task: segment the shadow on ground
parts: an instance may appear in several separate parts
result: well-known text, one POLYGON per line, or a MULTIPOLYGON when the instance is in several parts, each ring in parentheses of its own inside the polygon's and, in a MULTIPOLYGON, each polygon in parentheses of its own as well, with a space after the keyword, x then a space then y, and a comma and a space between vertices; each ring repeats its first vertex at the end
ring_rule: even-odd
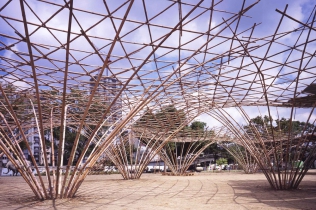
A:
POLYGON ((298 189, 294 190, 276 190, 272 189, 266 180, 243 180, 229 181, 228 184, 233 188, 234 192, 234 199, 236 203, 243 206, 247 209, 251 209, 251 202, 261 203, 270 207, 278 209, 316 209, 316 175, 306 175, 305 179, 308 179, 308 181, 303 180, 298 189))

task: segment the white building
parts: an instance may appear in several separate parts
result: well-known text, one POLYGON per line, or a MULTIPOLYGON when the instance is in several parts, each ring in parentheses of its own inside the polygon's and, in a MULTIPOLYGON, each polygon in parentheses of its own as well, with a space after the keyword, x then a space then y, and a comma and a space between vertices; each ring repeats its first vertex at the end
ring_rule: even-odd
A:
MULTIPOLYGON (((25 132, 31 151, 34 157, 36 162, 41 165, 44 164, 44 159, 43 150, 41 144, 39 135, 38 130, 36 127, 33 127, 25 132)), ((46 145, 47 147, 45 150, 47 157, 48 163, 51 164, 52 155, 51 152, 51 145, 46 145)), ((23 151, 26 159, 31 161, 29 153, 27 149, 24 149, 23 151)))
MULTIPOLYGON (((96 92, 95 97, 100 97, 100 100, 106 104, 109 105, 112 103, 121 89, 121 84, 117 79, 109 77, 102 77, 99 84, 96 92)), ((120 95, 119 97, 111 107, 110 112, 107 117, 109 117, 108 121, 109 123, 113 123, 120 119, 122 116, 122 100, 120 95)), ((95 85, 95 81, 97 80, 98 75, 97 75, 90 79, 90 91, 91 89, 91 92, 95 85)))

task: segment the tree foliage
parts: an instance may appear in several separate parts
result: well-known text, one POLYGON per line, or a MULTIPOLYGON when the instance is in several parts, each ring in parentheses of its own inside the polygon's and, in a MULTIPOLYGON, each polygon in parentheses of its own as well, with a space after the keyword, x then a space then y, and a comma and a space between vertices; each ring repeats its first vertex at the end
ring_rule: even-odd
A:
POLYGON ((204 130, 204 128, 205 128, 207 124, 204 122, 198 121, 194 121, 190 126, 191 129, 194 130, 204 130))
POLYGON ((227 163, 227 159, 225 158, 220 158, 216 160, 216 164, 219 165, 226 165, 227 163))
MULTIPOLYGON (((65 134, 64 153, 63 160, 63 164, 67 164, 70 156, 71 151, 74 145, 75 138, 78 132, 68 127, 66 127, 65 134)), ((81 154, 85 145, 86 145, 87 139, 87 138, 82 135, 80 135, 78 144, 78 148, 77 148, 75 157, 73 165, 75 165, 77 161, 77 159, 81 154)), ((57 140, 59 140, 60 136, 60 127, 55 127, 57 128, 53 128, 53 138, 57 140)), ((91 144, 86 154, 86 156, 90 154, 94 146, 95 145, 91 144)), ((47 134, 44 136, 49 136, 50 134, 50 130, 48 130, 44 133, 47 134)), ((55 145, 54 146, 55 151, 58 151, 58 147, 59 146, 55 145)), ((49 144, 45 143, 47 144, 45 145, 51 145, 49 144)))
MULTIPOLYGON (((22 125, 25 121, 27 124, 29 120, 33 117, 33 113, 28 111, 31 107, 30 108, 30 103, 28 99, 30 96, 24 91, 19 91, 16 86, 15 86, 11 84, 1 84, 3 89, 6 94, 6 96, 14 112, 20 121, 22 125)), ((7 108, 3 107, 5 106, 0 106, 0 111, 4 116, 9 124, 13 123, 14 120, 7 110, 11 111, 10 110, 3 94, 0 91, 0 100, 7 108)), ((3 122, 2 118, 1 120, 0 118, 0 122, 3 122)))
MULTIPOLYGON (((277 119, 273 121, 273 119, 268 117, 266 114, 264 117, 258 116, 254 118, 251 119, 251 123, 258 129, 258 131, 262 133, 266 131, 271 132, 271 126, 275 133, 280 134, 285 134, 291 131, 293 133, 292 134, 296 135, 302 133, 302 132, 307 133, 311 133, 315 127, 313 124, 304 122, 296 121, 292 121, 283 117, 281 119, 277 119), (271 125, 272 122, 272 127, 271 125)), ((251 128, 248 126, 244 126, 247 132, 251 128)))

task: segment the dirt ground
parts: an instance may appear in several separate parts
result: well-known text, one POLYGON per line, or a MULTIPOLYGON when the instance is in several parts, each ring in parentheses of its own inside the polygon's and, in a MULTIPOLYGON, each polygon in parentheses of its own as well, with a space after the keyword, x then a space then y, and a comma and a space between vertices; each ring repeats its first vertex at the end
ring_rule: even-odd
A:
POLYGON ((31 191, 21 177, 0 177, 0 209, 116 209, 192 209, 196 210, 201 209, 222 209, 220 210, 232 209, 316 209, 316 171, 311 171, 303 180, 298 190, 284 191, 276 191, 271 189, 263 174, 253 174, 249 175, 238 172, 204 173, 200 173, 193 176, 163 176, 159 174, 145 174, 138 180, 123 180, 119 174, 105 175, 89 175, 77 193, 76 197, 72 199, 53 200, 43 201, 36 201, 31 191))

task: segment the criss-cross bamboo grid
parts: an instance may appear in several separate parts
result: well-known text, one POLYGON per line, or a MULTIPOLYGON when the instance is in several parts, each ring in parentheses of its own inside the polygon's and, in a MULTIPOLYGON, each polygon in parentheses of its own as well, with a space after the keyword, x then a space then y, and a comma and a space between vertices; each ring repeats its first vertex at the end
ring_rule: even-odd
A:
MULTIPOLYGON (((313 7, 310 18, 303 22, 292 17, 287 11, 287 5, 283 11, 276 10, 280 15, 280 20, 274 33, 268 36, 255 35, 260 23, 252 23, 248 13, 259 1, 241 1, 239 7, 227 7, 229 1, 163 1, 131 0, 110 2, 105 0, 92 3, 88 5, 78 1, 69 0, 47 1, 6 0, 0 2, 0 51, 1 86, 1 139, 0 148, 16 166, 25 180, 39 199, 60 198, 73 197, 95 163, 112 142, 141 116, 145 109, 151 110, 162 101, 167 105, 171 104, 184 111, 194 109, 199 113, 221 108, 248 106, 282 106, 291 108, 290 120, 292 119, 294 107, 313 107, 315 103, 315 96, 302 91, 315 81, 315 47, 315 11, 313 7), (47 176, 41 174, 27 139, 28 128, 36 128, 34 132, 39 135, 43 156, 43 163, 47 176), (47 161, 45 137, 52 140, 52 136, 45 133, 55 128, 61 129, 57 152, 57 164, 51 167, 47 161), (68 160, 63 160, 66 129, 71 129, 76 135, 68 160), (17 142, 25 142, 33 167, 38 175, 34 176, 17 142), (297 28, 279 29, 285 19, 298 23, 297 28), (102 81, 114 79, 119 84, 114 88, 102 81), (82 135, 86 138, 83 147, 78 152, 82 135), (288 36, 297 38, 296 42, 286 42, 288 36), (100 98, 100 90, 111 96, 100 98), (91 145, 93 150, 87 153, 91 145), (15 104, 17 98, 22 98, 15 104), (245 20, 246 24, 240 24, 245 20)), ((292 141, 289 134, 287 140, 292 141)))
MULTIPOLYGON (((231 142, 234 142, 241 145, 255 160, 259 167, 265 175, 272 188, 277 189, 296 189, 309 169, 316 159, 316 150, 315 119, 311 120, 310 118, 314 111, 314 106, 310 111, 302 130, 294 132, 292 125, 290 124, 287 130, 282 130, 278 124, 276 128, 272 126, 272 121, 269 120, 259 127, 252 121, 243 108, 238 107, 236 110, 244 119, 243 123, 235 121, 233 117, 225 110, 221 108, 212 110, 209 114, 216 119, 226 124, 227 128, 231 133, 229 138, 231 142)), ((270 119, 273 117, 269 114, 270 119)))
POLYGON ((117 167, 124 179, 138 179, 146 169, 150 161, 163 149, 164 145, 169 143, 187 125, 200 114, 194 109, 185 111, 173 109, 166 110, 166 108, 162 106, 161 111, 155 114, 149 111, 129 128, 129 132, 124 135, 118 137, 108 148, 105 153, 117 167))
POLYGON ((182 175, 186 175, 189 168, 193 163, 206 148, 213 143, 222 136, 221 129, 216 129, 214 128, 210 130, 207 128, 198 130, 194 130, 186 128, 179 132, 171 139, 165 145, 160 152, 160 156, 164 162, 168 165, 168 169, 170 170, 172 175, 176 175, 177 176, 182 175))
POLYGON ((239 143, 238 144, 238 139, 224 138, 223 141, 217 141, 217 144, 221 147, 225 149, 234 159, 243 170, 246 174, 250 174, 255 173, 258 171, 259 167, 257 162, 250 152, 239 143))

